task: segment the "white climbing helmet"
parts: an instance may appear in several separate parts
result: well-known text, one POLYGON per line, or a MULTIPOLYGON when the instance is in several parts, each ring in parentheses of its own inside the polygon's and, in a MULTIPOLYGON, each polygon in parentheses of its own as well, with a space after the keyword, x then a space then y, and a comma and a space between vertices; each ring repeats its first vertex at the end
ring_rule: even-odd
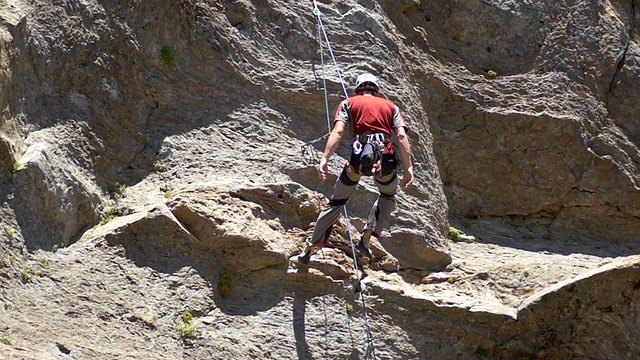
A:
POLYGON ((356 81, 356 90, 355 88, 356 93, 363 90, 373 90, 377 93, 379 89, 378 82, 377 78, 373 75, 369 73, 363 73, 359 75, 356 81))

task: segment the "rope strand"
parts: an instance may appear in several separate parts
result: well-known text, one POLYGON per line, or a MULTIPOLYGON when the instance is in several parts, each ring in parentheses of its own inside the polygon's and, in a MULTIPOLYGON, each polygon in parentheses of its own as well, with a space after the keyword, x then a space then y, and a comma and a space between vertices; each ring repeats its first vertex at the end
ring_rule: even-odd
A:
MULTIPOLYGON (((312 1, 314 6, 313 13, 317 19, 318 25, 318 42, 319 44, 323 83, 323 89, 325 101, 325 106, 327 118, 328 133, 331 134, 331 128, 329 106, 325 71, 325 67, 322 42, 321 38, 323 35, 327 46, 327 49, 335 67, 345 98, 349 97, 341 71, 338 65, 321 18, 321 14, 316 1, 312 1)), ((347 226, 347 230, 352 254, 357 281, 356 290, 360 293, 367 336, 367 341, 373 360, 376 360, 374 342, 369 320, 369 315, 367 309, 367 305, 363 294, 361 290, 361 279, 360 270, 358 266, 357 257, 353 240, 351 233, 351 228, 350 221, 346 205, 343 206, 344 214, 347 226)), ((334 152, 333 157, 334 167, 337 174, 339 169, 337 158, 334 152)), ((370 353, 367 350, 367 355, 370 353)))

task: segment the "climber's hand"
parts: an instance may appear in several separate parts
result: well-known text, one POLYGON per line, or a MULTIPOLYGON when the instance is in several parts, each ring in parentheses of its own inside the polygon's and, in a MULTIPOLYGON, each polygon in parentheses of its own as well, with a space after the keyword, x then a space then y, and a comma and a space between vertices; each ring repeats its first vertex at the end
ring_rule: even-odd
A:
POLYGON ((319 177, 323 182, 326 180, 328 171, 328 160, 324 157, 322 157, 319 165, 317 169, 319 177))

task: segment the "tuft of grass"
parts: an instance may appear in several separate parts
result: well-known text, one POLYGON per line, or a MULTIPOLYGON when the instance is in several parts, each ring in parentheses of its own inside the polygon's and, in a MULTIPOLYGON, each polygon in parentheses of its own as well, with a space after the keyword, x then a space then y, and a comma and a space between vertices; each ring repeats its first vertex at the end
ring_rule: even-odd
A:
POLYGON ((161 163, 157 162, 152 164, 151 169, 153 171, 158 171, 162 169, 162 167, 161 163))
POLYGON ((547 240, 551 240, 553 239, 553 235, 550 233, 545 234, 543 235, 543 239, 547 240))
POLYGON ((0 343, 5 344, 3 345, 11 346, 12 344, 10 340, 6 338, 1 338, 0 341, 0 343))
POLYGON ((478 345, 476 349, 476 354, 485 358, 487 358, 489 355, 489 350, 480 345, 478 345))
POLYGON ((8 226, 4 226, 4 230, 7 235, 12 238, 13 238, 15 234, 15 229, 14 231, 13 227, 6 225, 8 226))
POLYGON ((170 198, 173 194, 173 191, 171 190, 166 190, 164 193, 164 197, 166 198, 170 198))
POLYGON ((219 274, 218 284, 218 288, 219 294, 223 297, 228 297, 232 293, 233 287, 233 276, 230 272, 226 270, 222 270, 219 274))
POLYGON ((40 271, 36 271, 35 275, 38 277, 44 277, 45 275, 45 273, 43 271, 39 270, 40 271))
POLYGON ((453 275, 455 276, 451 276, 448 280, 448 283, 451 284, 453 284, 458 281, 459 277, 457 275, 453 275))
POLYGON ((11 172, 14 173, 21 169, 22 167, 22 163, 16 161, 16 162, 13 163, 11 167, 11 172))
POLYGON ((414 0, 414 2, 418 7, 421 3, 421 0, 414 0))
POLYGON ((137 132, 135 136, 136 141, 137 141, 142 144, 147 145, 149 142, 149 137, 146 135, 140 132, 137 132))
POLYGON ((471 227, 472 224, 470 220, 466 218, 463 218, 462 222, 461 223, 462 226, 466 228, 471 227))
POLYGON ((116 200, 121 199, 124 194, 127 188, 127 186, 118 182, 117 181, 114 185, 112 195, 116 200))
POLYGON ((347 304, 346 306, 346 310, 348 314, 349 314, 353 313, 354 309, 354 306, 351 304, 347 304))
POLYGON ((495 77, 499 74, 496 68, 492 65, 488 65, 483 68, 487 75, 491 77, 495 77))
POLYGON ((160 51, 160 57, 162 61, 163 64, 169 68, 174 68, 177 64, 177 58, 175 53, 174 50, 169 47, 163 47, 160 51))
POLYGON ((182 322, 178 324, 177 328, 180 332, 182 337, 191 337, 195 336, 196 332, 196 328, 194 323, 193 322, 193 316, 189 311, 185 311, 182 316, 182 322))
POLYGON ((23 283, 27 283, 29 281, 30 277, 30 276, 27 270, 26 269, 22 269, 20 274, 21 276, 21 281, 22 279, 23 283))
POLYGON ((535 234, 531 233, 525 233, 523 237, 528 240, 532 240, 536 238, 535 234))
POLYGON ((47 257, 46 256, 44 257, 43 258, 41 262, 41 267, 45 269, 48 269, 49 267, 49 261, 47 257))
POLYGON ((101 225, 105 224, 114 219, 118 216, 118 208, 114 206, 108 210, 105 216, 100 223, 101 225))
POLYGON ((450 239, 454 241, 458 241, 462 238, 461 237, 460 231, 452 227, 449 227, 448 231, 448 235, 450 239))

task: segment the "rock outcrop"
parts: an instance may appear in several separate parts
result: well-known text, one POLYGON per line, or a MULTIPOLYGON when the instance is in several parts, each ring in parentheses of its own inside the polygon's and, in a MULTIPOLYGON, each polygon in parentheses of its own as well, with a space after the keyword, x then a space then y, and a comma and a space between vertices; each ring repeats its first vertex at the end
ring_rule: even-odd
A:
MULTIPOLYGON (((637 304, 640 300, 640 189, 640 125, 636 119, 638 59, 636 1, 539 2, 517 1, 320 1, 317 5, 342 74, 337 74, 324 44, 322 68, 313 3, 275 0, 196 1, 7 0, 0 7, 0 356, 19 359, 178 358, 278 359, 427 358, 565 359, 569 357, 627 359, 640 357, 637 304), (356 239, 377 192, 368 178, 348 203, 349 219, 338 222, 329 245, 306 266, 291 260, 301 249, 336 179, 335 170, 323 184, 314 169, 333 110, 342 98, 342 77, 349 86, 362 70, 378 74, 385 97, 398 104, 409 124, 417 178, 414 187, 399 192, 391 227, 372 246, 377 259, 361 272, 356 272, 349 241, 356 239), (450 225, 464 231, 460 234, 447 239, 450 225), (374 342, 368 342, 366 328, 370 325, 374 342), (326 79, 328 107, 322 91, 326 79)), ((349 152, 346 140, 336 154, 341 166, 349 152)))

